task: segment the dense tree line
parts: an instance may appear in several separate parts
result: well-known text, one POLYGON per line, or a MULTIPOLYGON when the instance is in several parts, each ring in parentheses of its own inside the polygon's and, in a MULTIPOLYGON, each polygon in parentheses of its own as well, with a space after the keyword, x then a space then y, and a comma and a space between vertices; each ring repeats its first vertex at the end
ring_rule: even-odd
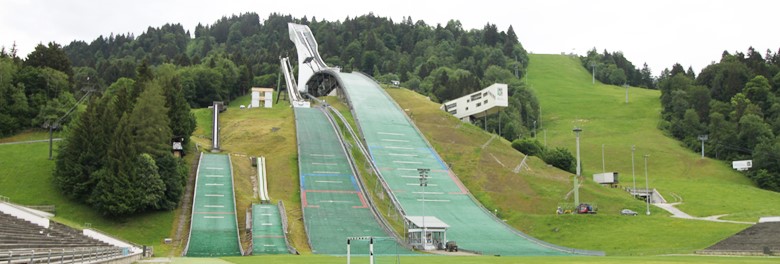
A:
MULTIPOLYGON (((340 21, 319 21, 315 18, 294 18, 288 15, 271 14, 263 20, 254 12, 222 18, 210 25, 197 25, 192 34, 178 24, 168 24, 158 28, 151 27, 137 37, 130 34, 102 36, 90 42, 74 41, 63 49, 73 63, 76 72, 95 77, 101 85, 112 83, 122 77, 136 78, 135 66, 144 59, 151 65, 166 63, 175 65, 180 77, 184 93, 191 107, 203 107, 216 100, 226 101, 246 93, 251 86, 276 87, 280 56, 295 56, 294 44, 289 40, 287 23, 291 22, 309 25, 318 41, 320 52, 328 65, 341 67, 344 71, 363 71, 382 81, 399 80, 405 85, 439 102, 457 98, 497 82, 510 83, 510 108, 500 114, 502 136, 511 140, 527 134, 538 114, 538 101, 519 79, 524 75, 528 57, 511 25, 506 31, 499 31, 495 25, 489 23, 482 29, 465 30, 459 21, 451 20, 445 25, 431 26, 408 17, 397 23, 390 19, 370 14, 340 21)), ((494 117, 478 121, 479 126, 498 132, 498 118, 494 117)))
MULTIPOLYGON (((655 88, 654 78, 650 69, 646 63, 643 65, 642 69, 637 69, 631 61, 627 60, 621 52, 613 52, 611 53, 606 50, 600 53, 594 48, 587 52, 586 56, 581 56, 580 59, 584 67, 593 75, 595 70, 595 78, 601 82, 607 84, 618 85, 622 85, 626 84, 631 86, 649 88, 655 88)), ((689 67, 689 71, 693 71, 689 67)))
POLYGON ((658 87, 661 91, 661 99, 664 121, 661 126, 673 136, 681 140, 685 145, 694 150, 701 150, 699 135, 708 135, 705 145, 705 155, 728 161, 747 159, 753 159, 753 168, 747 173, 760 187, 780 192, 780 112, 780 55, 780 51, 774 53, 769 50, 763 56, 751 47, 746 53, 738 52, 734 54, 724 51, 719 62, 709 65, 696 76, 690 68, 686 72, 681 65, 675 64, 671 70, 665 69, 659 77, 658 87))
POLYGON ((183 160, 175 158, 171 153, 171 141, 174 136, 189 138, 195 128, 195 121, 184 96, 180 78, 173 65, 164 64, 152 69, 143 61, 137 69, 136 80, 122 77, 112 84, 99 96, 94 97, 87 108, 73 124, 58 153, 54 175, 57 186, 69 197, 89 204, 105 215, 124 215, 151 210, 170 210, 176 207, 184 191, 188 168, 183 160))
POLYGON ((89 87, 83 82, 73 82, 83 76, 75 74, 67 57, 58 44, 53 43, 46 45, 40 44, 23 60, 17 56, 15 46, 8 50, 3 47, 0 51, 0 136, 12 135, 24 129, 35 127, 59 127, 68 123, 76 115, 65 115, 68 110, 74 106, 77 100, 73 96, 82 96, 84 93, 83 89, 89 87))

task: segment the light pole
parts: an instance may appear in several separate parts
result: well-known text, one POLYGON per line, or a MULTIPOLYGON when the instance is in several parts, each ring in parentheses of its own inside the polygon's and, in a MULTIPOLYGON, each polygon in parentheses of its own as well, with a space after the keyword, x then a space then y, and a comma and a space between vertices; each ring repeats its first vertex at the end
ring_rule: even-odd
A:
POLYGON ((498 116, 498 135, 501 136, 501 115, 502 113, 499 109, 498 116))
POLYGON ((602 169, 604 173, 606 172, 605 167, 605 144, 602 144, 602 169))
POLYGON ((595 84, 596 63, 592 61, 591 60, 590 65, 592 68, 592 84, 595 84))
POLYGON ((629 98, 628 100, 629 85, 625 84, 622 86, 624 86, 626 90, 625 95, 625 102, 627 105, 629 98))
POLYGON ((578 127, 574 127, 573 131, 576 135, 576 174, 574 178, 574 203, 575 209, 579 204, 578 179, 581 174, 581 170, 580 163, 581 165, 580 156, 580 142, 579 135, 582 130, 582 129, 578 127))
POLYGON ((646 199, 646 215, 650 216, 650 200, 652 196, 652 192, 650 192, 648 181, 647 164, 647 160, 649 156, 649 154, 645 154, 644 157, 645 166, 646 184, 646 190, 647 194, 646 199))
POLYGON ((418 168, 419 177, 420 183, 421 188, 422 186, 422 212, 422 224, 423 232, 421 236, 423 243, 423 249, 425 249, 428 244, 427 237, 427 230, 425 222, 425 187, 427 187, 428 175, 430 169, 418 168))
POLYGON ((699 135, 698 138, 702 143, 701 144, 701 157, 703 160, 705 156, 704 149, 704 142, 708 140, 708 135, 699 135))
POLYGON ((534 120, 533 123, 533 137, 536 138, 536 122, 538 121, 534 120))
POLYGON ((631 150, 632 169, 633 186, 631 192, 633 196, 635 196, 636 190, 636 184, 634 160, 635 145, 632 145, 631 150))

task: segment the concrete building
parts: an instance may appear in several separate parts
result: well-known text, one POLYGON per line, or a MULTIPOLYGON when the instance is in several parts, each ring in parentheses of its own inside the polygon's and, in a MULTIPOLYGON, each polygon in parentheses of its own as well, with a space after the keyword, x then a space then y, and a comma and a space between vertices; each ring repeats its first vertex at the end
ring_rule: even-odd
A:
POLYGON ((508 88, 507 84, 495 83, 495 84, 476 92, 444 103, 441 108, 446 111, 465 122, 470 122, 472 118, 480 118, 492 114, 497 113, 500 109, 508 106, 508 88))

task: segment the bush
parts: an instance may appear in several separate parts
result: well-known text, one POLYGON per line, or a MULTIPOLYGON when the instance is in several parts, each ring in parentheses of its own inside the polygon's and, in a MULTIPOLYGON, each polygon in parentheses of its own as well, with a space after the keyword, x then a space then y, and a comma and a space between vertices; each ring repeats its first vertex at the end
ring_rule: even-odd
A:
POLYGON ((527 139, 518 139, 512 142, 512 147, 517 150, 527 155, 534 156, 541 154, 544 150, 544 148, 538 140, 526 138, 527 139))
POLYGON ((748 177, 751 179, 761 188, 778 192, 780 192, 780 174, 770 172, 765 169, 759 169, 761 170, 751 171, 747 173, 748 177))
POLYGON ((576 173, 576 158, 566 149, 561 147, 550 150, 546 150, 542 153, 541 157, 545 162, 558 168, 572 173, 576 173))

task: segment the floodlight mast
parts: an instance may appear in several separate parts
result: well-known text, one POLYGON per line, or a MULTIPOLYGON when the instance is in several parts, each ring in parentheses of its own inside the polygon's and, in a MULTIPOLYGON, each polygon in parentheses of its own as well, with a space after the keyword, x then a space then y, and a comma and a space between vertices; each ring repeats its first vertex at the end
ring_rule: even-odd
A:
POLYGON ((427 237, 427 228, 425 222, 425 187, 427 187, 428 179, 428 174, 431 169, 425 168, 418 168, 419 178, 420 182, 420 186, 422 187, 422 225, 423 232, 421 236, 422 246, 424 250, 428 244, 427 237))
POLYGON ((625 103, 628 104, 629 100, 629 93, 628 95, 629 89, 629 85, 627 84, 622 85, 626 88, 625 97, 625 103))
POLYGON ((648 181, 647 164, 647 160, 650 155, 649 154, 645 154, 644 157, 645 166, 646 184, 646 190, 647 194, 646 199, 646 215, 650 216, 650 200, 652 196, 652 192, 650 192, 648 181))
POLYGON ((635 145, 632 145, 631 148, 631 152, 632 170, 632 176, 633 180, 632 195, 635 196, 636 194, 636 184, 634 160, 635 145))
POLYGON ((579 194, 578 190, 579 186, 578 178, 580 177, 581 173, 580 149, 580 140, 579 135, 582 130, 582 129, 578 127, 574 127, 573 131, 576 135, 576 174, 574 178, 574 203, 575 209, 579 204, 579 194))
POLYGON ((708 135, 699 135, 698 138, 701 142, 701 158, 703 159, 705 158, 704 143, 704 142, 708 140, 708 135))

